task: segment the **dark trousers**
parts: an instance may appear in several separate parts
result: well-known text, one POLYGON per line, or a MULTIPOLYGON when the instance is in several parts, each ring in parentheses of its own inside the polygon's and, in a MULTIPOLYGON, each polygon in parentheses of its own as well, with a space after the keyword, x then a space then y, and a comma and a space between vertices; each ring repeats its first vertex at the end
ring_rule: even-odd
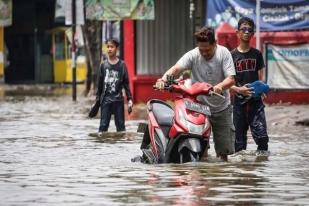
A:
POLYGON ((269 138, 267 132, 267 128, 265 115, 264 108, 265 107, 261 99, 257 100, 251 100, 244 104, 243 104, 237 99, 235 99, 234 106, 233 116, 233 120, 235 127, 236 131, 235 142, 235 151, 237 152, 242 150, 246 150, 247 146, 247 132, 250 126, 251 133, 254 140, 258 147, 257 150, 268 150, 268 144, 269 138))
POLYGON ((111 117, 112 114, 114 114, 114 119, 117 131, 117 132, 124 131, 125 131, 125 125, 124 106, 124 102, 122 101, 118 101, 114 102, 102 102, 101 107, 101 118, 100 123, 99 132, 104 132, 108 130, 111 117))

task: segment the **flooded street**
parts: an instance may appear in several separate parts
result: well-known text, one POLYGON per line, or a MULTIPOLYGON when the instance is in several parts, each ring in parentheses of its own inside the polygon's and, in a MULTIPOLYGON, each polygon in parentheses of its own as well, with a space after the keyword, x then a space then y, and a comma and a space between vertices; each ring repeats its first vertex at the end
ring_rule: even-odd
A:
MULTIPOLYGON (((131 158, 142 153, 139 148, 142 136, 136 132, 138 123, 145 120, 144 106, 135 105, 135 112, 126 123, 127 133, 123 134, 111 134, 101 137, 90 135, 98 130, 99 119, 87 119, 87 112, 92 102, 90 98, 86 98, 79 95, 76 103, 72 102, 71 92, 70 88, 55 88, 44 86, 33 87, 0 85, 0 189, 1 205, 137 205, 259 205, 309 205, 309 126, 295 125, 295 121, 304 119, 309 117, 309 105, 296 106, 282 105, 268 106, 266 110, 270 137, 270 157, 260 157, 255 155, 256 146, 250 136, 247 151, 230 157, 229 162, 225 163, 215 158, 213 143, 211 143, 210 158, 208 162, 191 163, 180 165, 173 164, 147 165, 140 163, 132 163, 131 158)), ((110 126, 110 131, 116 131, 113 120, 110 126)))

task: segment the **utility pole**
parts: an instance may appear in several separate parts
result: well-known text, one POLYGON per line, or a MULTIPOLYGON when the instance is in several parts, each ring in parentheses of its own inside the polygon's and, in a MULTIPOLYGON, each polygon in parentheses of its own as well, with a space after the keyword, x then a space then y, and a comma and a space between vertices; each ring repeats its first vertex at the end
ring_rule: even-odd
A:
POLYGON ((72 0, 72 95, 73 101, 76 101, 76 96, 77 91, 76 87, 76 44, 75 40, 76 26, 76 0, 72 0))
POLYGON ((256 49, 260 50, 260 14, 261 4, 261 0, 256 0, 256 49))

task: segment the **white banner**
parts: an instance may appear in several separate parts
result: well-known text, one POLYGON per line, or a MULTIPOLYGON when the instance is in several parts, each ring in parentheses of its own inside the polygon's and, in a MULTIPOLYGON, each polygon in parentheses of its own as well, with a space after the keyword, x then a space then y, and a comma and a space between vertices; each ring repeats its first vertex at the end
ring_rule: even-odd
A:
MULTIPOLYGON (((72 23, 72 0, 56 0, 55 13, 55 19, 58 19, 65 18, 65 24, 67 25, 71 25, 72 23)), ((75 0, 76 8, 76 25, 83 25, 84 23, 84 14, 83 9, 84 7, 83 0, 75 0)))
POLYGON ((107 20, 114 20, 112 21, 119 20, 127 19, 142 20, 154 20, 155 18, 154 0, 99 0, 101 1, 93 0, 86 0, 86 19, 107 20))
POLYGON ((4 56, 2 51, 0 51, 0 64, 3 64, 4 62, 4 56))
POLYGON ((267 63, 267 82, 271 88, 278 89, 309 89, 309 43, 305 43, 307 44, 285 46, 281 46, 268 44, 266 49, 267 63))
MULTIPOLYGON (((84 9, 83 0, 75 0, 76 8, 75 6, 76 18, 76 25, 84 25, 84 14, 83 7, 84 9)), ((66 0, 65 8, 65 24, 67 25, 71 25, 72 23, 72 0, 66 0)))
POLYGON ((0 0, 0 26, 8 26, 12 25, 12 0, 0 0))

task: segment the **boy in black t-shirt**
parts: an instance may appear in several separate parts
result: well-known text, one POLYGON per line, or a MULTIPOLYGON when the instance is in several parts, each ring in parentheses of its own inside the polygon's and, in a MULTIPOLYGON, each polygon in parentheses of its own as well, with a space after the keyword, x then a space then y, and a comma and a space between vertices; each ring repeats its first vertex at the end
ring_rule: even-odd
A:
POLYGON ((246 150, 247 144, 247 132, 250 126, 250 128, 253 138, 258 147, 257 148, 258 153, 262 153, 268 150, 268 144, 269 138, 267 132, 267 128, 264 109, 264 105, 261 97, 252 97, 253 91, 246 85, 258 80, 263 80, 264 62, 262 54, 259 50, 250 47, 250 41, 254 34, 254 23, 252 19, 245 17, 239 19, 237 35, 240 41, 240 45, 231 52, 236 70, 236 85, 230 88, 236 92, 234 100, 234 104, 233 119, 236 131, 235 146, 235 151, 237 152, 242 150, 246 150))
POLYGON ((110 39, 106 41, 107 47, 107 54, 108 58, 100 65, 100 69, 99 71, 97 91, 96 95, 98 100, 100 100, 101 108, 101 118, 100 123, 99 132, 104 132, 108 130, 109 125, 112 113, 114 117, 117 132, 125 131, 124 101, 122 90, 125 90, 128 103, 128 112, 131 113, 133 104, 132 97, 129 86, 129 81, 127 68, 124 62, 116 56, 119 44, 117 40, 113 39, 110 39))

